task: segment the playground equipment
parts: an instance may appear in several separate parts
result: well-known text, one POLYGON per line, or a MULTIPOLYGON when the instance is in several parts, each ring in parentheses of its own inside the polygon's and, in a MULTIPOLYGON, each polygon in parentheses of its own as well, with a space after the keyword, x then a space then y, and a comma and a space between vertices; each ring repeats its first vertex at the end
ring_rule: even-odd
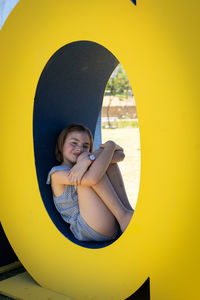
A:
POLYGON ((90 1, 29 1, 21 0, 11 14, 2 29, 0 37, 1 79, 1 172, 1 194, 0 219, 7 237, 19 259, 27 270, 40 285, 76 299, 124 299, 131 295, 150 277, 151 299, 173 300, 194 299, 198 293, 199 270, 197 270, 199 241, 199 201, 198 178, 199 146, 198 139, 200 106, 197 89, 199 44, 197 42, 199 20, 198 16, 199 4, 196 0, 189 4, 185 1, 138 1, 136 7, 130 0, 90 1), (134 92, 139 120, 141 147, 141 176, 139 196, 133 219, 124 234, 112 244, 108 245, 77 244, 65 229, 49 200, 48 192, 44 184, 49 165, 53 161, 52 153, 47 154, 47 149, 55 140, 55 134, 62 128, 66 117, 70 122, 73 118, 90 126, 96 137, 100 135, 99 119, 102 97, 108 79, 119 60, 127 74, 134 92))

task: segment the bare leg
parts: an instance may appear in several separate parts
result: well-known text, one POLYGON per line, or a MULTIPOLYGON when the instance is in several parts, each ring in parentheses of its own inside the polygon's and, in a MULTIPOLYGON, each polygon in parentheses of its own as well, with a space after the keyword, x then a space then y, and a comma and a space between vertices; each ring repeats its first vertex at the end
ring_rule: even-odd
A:
POLYGON ((125 207, 121 200, 118 196, 111 183, 107 175, 105 174, 99 183, 98 183, 92 187, 108 208, 113 214, 116 218, 121 228, 122 232, 124 232, 130 221, 132 217, 133 213, 133 211, 125 207))
POLYGON ((78 185, 80 186, 77 186, 79 203, 80 213, 82 217, 86 222, 89 226, 99 233, 103 234, 107 236, 112 237, 114 234, 116 230, 116 220, 113 214, 112 213, 92 188, 93 187, 82 186, 78 185))
POLYGON ((117 163, 112 163, 114 164, 110 164, 106 172, 106 173, 108 176, 112 185, 118 196, 126 208, 133 210, 133 209, 130 204, 127 196, 124 184, 122 177, 121 172, 117 163))
POLYGON ((78 186, 78 194, 79 200, 80 212, 82 216, 88 224, 95 230, 106 235, 110 236, 114 233, 115 225, 115 217, 120 225, 122 231, 124 231, 128 225, 133 214, 133 211, 127 209, 121 201, 114 189, 106 173, 101 180, 95 185, 91 187, 78 186))
MULTIPOLYGON (((117 163, 113 163, 111 164, 110 164, 106 172, 111 183, 118 196, 126 208, 127 208, 134 211, 134 210, 131 206, 127 196, 124 184, 121 173, 120 169, 117 163)), ((97 158, 98 157, 102 151, 102 149, 99 149, 94 152, 94 154, 97 158)))

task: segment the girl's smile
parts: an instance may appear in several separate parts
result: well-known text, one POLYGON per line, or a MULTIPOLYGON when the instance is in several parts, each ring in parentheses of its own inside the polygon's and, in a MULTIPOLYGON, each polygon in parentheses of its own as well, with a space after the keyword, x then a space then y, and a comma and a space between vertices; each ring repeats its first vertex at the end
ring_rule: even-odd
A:
POLYGON ((66 138, 63 147, 63 164, 68 166, 71 167, 75 164, 79 155, 84 152, 89 152, 90 146, 90 140, 89 136, 87 132, 83 132, 75 131, 69 133, 66 138))

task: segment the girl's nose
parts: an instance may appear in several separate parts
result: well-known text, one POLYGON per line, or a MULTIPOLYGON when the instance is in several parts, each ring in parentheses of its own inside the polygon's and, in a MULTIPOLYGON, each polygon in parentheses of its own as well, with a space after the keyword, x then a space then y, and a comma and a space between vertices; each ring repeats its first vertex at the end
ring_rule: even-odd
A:
POLYGON ((83 146, 78 146, 77 144, 76 149, 77 151, 78 149, 81 153, 83 150, 83 146))

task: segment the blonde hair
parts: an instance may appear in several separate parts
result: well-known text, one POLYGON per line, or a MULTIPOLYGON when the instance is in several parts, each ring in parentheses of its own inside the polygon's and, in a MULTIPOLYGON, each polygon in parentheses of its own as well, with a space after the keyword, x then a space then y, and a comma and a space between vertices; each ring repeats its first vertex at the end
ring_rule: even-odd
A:
POLYGON ((71 124, 62 130, 58 137, 56 146, 55 151, 55 155, 58 162, 61 163, 63 162, 63 155, 62 150, 63 152, 63 146, 67 136, 70 132, 78 131, 81 132, 87 132, 90 140, 90 147, 89 151, 92 152, 93 152, 93 137, 91 132, 89 128, 82 124, 78 123, 73 123, 71 124))

